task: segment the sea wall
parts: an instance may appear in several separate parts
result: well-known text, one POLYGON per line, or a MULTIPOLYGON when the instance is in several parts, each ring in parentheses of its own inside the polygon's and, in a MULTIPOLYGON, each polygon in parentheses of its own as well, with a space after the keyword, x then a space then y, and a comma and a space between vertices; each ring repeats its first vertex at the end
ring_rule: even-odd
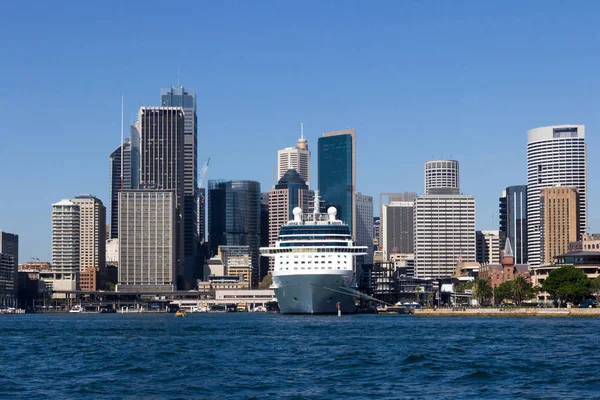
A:
POLYGON ((454 308, 424 308, 414 310, 414 315, 426 317, 433 316, 471 316, 475 317, 479 316, 520 317, 600 317, 600 308, 470 308, 456 307, 454 308))

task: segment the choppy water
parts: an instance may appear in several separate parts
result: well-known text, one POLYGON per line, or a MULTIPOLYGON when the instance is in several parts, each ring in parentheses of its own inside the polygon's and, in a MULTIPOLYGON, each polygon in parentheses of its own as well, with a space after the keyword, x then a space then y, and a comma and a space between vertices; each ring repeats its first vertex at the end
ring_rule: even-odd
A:
POLYGON ((310 399, 483 398, 579 399, 600 397, 600 319, 550 318, 420 318, 409 316, 292 316, 256 313, 233 314, 194 314, 186 318, 176 318, 172 315, 22 315, 0 316, 0 398, 15 399, 45 398, 60 399, 125 399, 129 398, 164 399, 206 398, 211 399, 247 399, 278 398, 310 399))

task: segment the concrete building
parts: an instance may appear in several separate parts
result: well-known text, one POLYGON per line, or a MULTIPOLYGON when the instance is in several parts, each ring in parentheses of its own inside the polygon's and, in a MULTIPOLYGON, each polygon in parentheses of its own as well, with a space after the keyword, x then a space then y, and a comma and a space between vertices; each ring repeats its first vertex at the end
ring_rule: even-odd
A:
POLYGON ((118 238, 118 191, 125 189, 137 189, 139 185, 140 151, 140 137, 138 129, 132 125, 130 127, 130 137, 128 138, 112 152, 109 159, 110 165, 109 182, 110 180, 110 206, 110 238, 118 238))
POLYGON ((15 262, 12 254, 4 253, 0 253, 0 306, 5 307, 16 307, 17 291, 15 285, 15 273, 17 276, 17 283, 18 281, 18 271, 15 271, 15 262))
POLYGON ((514 254, 517 263, 525 265, 528 261, 528 251, 527 232, 528 228, 527 221, 527 185, 520 185, 507 187, 503 192, 499 200, 500 234, 501 241, 508 237, 513 245, 514 243, 514 254))
POLYGON ((415 232, 414 236, 415 270, 415 275, 420 278, 435 278, 448 277, 454 274, 457 264, 461 259, 467 262, 476 261, 475 199, 470 195, 424 195, 416 197, 414 215, 415 232))
POLYGON ((540 248, 544 256, 543 263, 548 264, 552 262, 556 256, 567 253, 569 249, 569 243, 579 240, 581 230, 580 229, 579 196, 577 188, 573 187, 548 187, 540 190, 540 203, 541 213, 540 225, 541 229, 540 234, 540 248))
POLYGON ((119 263, 119 239, 108 239, 106 242, 106 264, 118 267, 119 263))
POLYGON ((223 263, 225 271, 225 275, 230 276, 238 276, 240 281, 246 283, 247 287, 249 288, 251 284, 252 272, 252 263, 251 254, 249 246, 219 246, 219 256, 223 263))
POLYGON ((368 250, 366 255, 357 257, 357 266, 361 260, 363 264, 373 264, 373 197, 357 192, 355 193, 356 211, 355 209, 356 218, 356 245, 361 246, 367 246, 368 250))
POLYGON ((19 265, 18 268, 19 271, 46 271, 51 270, 51 264, 47 262, 37 261, 31 261, 33 262, 29 262, 22 264, 19 265))
POLYGON ((500 262, 500 231, 496 230, 487 230, 483 231, 476 231, 476 261, 481 264, 492 264, 500 262))
POLYGON ((373 220, 373 241, 374 251, 378 251, 382 245, 381 221, 380 217, 374 217, 373 220))
POLYGON ((459 163, 455 160, 432 160, 425 163, 425 194, 445 194, 443 195, 459 194, 459 163))
POLYGON ((308 148, 307 141, 304 137, 302 128, 301 133, 301 137, 298 141, 296 146, 283 149, 278 151, 278 169, 277 176, 278 181, 285 175, 288 170, 292 169, 296 170, 308 187, 310 187, 310 158, 311 154, 308 148))
POLYGON ((380 200, 379 204, 380 208, 380 216, 384 215, 383 214, 383 205, 390 204, 400 202, 410 202, 414 203, 417 196, 417 192, 405 192, 393 193, 385 192, 380 194, 380 200))
POLYGON ((382 244, 385 260, 389 262, 391 254, 409 254, 414 253, 414 201, 393 201, 389 204, 383 205, 382 218, 382 244))
POLYGON ((19 235, 1 231, 0 232, 0 253, 11 255, 13 260, 13 270, 11 275, 13 279, 13 283, 12 286, 14 290, 13 296, 16 300, 17 295, 18 279, 18 271, 19 249, 19 235))
POLYGON ((98 275, 103 275, 106 264, 106 209, 101 200, 92 195, 80 195, 70 201, 79 207, 80 222, 79 237, 79 255, 80 289, 86 291, 94 291, 98 290, 97 283, 99 279, 98 275))
POLYGON ((545 187, 560 186, 569 186, 577 188, 579 195, 579 237, 587 231, 587 150, 585 142, 585 129, 583 125, 562 125, 537 128, 528 131, 527 158, 527 206, 529 263, 533 266, 537 266, 544 262, 545 256, 542 247, 541 235, 542 227, 542 210, 540 206, 540 190, 545 187))
MULTIPOLYGON (((197 175, 198 177, 197 153, 198 149, 197 128, 197 100, 195 90, 182 87, 178 83, 176 87, 160 89, 161 103, 162 107, 181 107, 184 113, 183 142, 183 206, 181 210, 183 214, 183 260, 184 267, 183 276, 180 276, 178 284, 180 288, 191 289, 195 287, 195 281, 201 277, 201 269, 203 262, 200 258, 198 252, 199 236, 200 232, 198 227, 199 219, 198 211, 199 205, 197 175)), ((201 241, 205 240, 202 235, 201 241)))
MULTIPOLYGON (((67 291, 79 289, 80 257, 80 209, 78 205, 69 200, 63 200, 52 205, 52 276, 47 283, 51 285, 54 291, 68 290, 67 291)), ((65 297, 62 295, 57 295, 54 297, 65 297)))
POLYGON ((172 190, 125 190, 119 192, 119 262, 117 291, 122 292, 132 291, 163 292, 169 292, 176 290, 176 267, 177 263, 175 246, 177 222, 176 211, 176 197, 172 190))
MULTIPOLYGON (((295 169, 289 169, 282 177, 274 188, 268 192, 269 232, 268 246, 274 246, 279 234, 280 229, 284 224, 293 219, 292 210, 296 207, 301 207, 306 214, 312 212, 312 205, 314 202, 314 191, 310 190, 301 177, 295 169)), ((269 272, 272 272, 273 264, 273 257, 268 257, 269 268, 269 272)))
POLYGON ((320 197, 325 203, 325 207, 334 206, 337 210, 337 217, 349 226, 352 237, 356 240, 356 200, 355 196, 356 184, 356 129, 346 129, 341 131, 327 132, 318 139, 318 184, 320 197))

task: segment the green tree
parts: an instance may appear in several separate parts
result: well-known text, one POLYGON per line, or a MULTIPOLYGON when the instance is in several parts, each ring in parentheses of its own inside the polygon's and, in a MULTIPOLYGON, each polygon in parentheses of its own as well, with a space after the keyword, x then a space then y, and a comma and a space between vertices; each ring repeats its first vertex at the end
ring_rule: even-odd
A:
POLYGON ((463 293, 467 290, 472 290, 473 288, 473 281, 466 281, 468 282, 463 282, 457 285, 456 290, 456 292, 463 293))
POLYGON ((600 303, 600 276, 591 281, 590 284, 590 288, 591 292, 594 296, 597 302, 600 303))
POLYGON ((268 273, 259 284, 259 288, 262 289, 269 289, 269 288, 272 284, 272 274, 268 273))
POLYGON ((494 297, 497 304, 504 302, 506 300, 510 300, 513 298, 514 288, 514 281, 507 281, 494 288, 494 297))
POLYGON ((513 293, 512 299, 517 305, 521 305, 524 300, 527 300, 535 297, 535 292, 532 283, 527 281, 526 279, 519 275, 513 282, 513 293))
POLYGON ((473 281, 473 293, 481 306, 484 302, 484 301, 493 297, 493 290, 489 282, 484 279, 478 278, 473 281))
POLYGON ((590 281, 585 273, 581 270, 571 265, 552 270, 542 284, 542 289, 550 294, 553 298, 561 303, 568 301, 572 302, 578 299, 589 295, 591 291, 590 286, 590 281))

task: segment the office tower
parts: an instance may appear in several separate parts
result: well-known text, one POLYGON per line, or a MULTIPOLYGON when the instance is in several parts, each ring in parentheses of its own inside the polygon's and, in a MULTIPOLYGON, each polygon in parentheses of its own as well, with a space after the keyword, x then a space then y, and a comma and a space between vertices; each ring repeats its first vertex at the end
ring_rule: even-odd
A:
POLYGON ((140 189, 119 191, 119 262, 117 292, 144 292, 153 293, 174 291, 176 287, 176 272, 177 258, 175 245, 177 224, 176 209, 176 197, 172 190, 150 190, 140 189))
POLYGON ((14 267, 15 262, 12 254, 4 253, 0 252, 0 306, 5 307, 14 307, 16 304, 16 297, 17 293, 15 283, 15 275, 19 276, 17 271, 16 273, 14 267))
POLYGON ((109 178, 110 182, 110 238, 118 238, 118 191, 124 189, 137 189, 139 185, 140 151, 140 136, 136 126, 130 125, 130 137, 128 138, 112 152, 109 159, 110 167, 110 174, 109 178))
POLYGON ((187 264, 188 269, 184 271, 183 257, 184 251, 184 230, 186 214, 184 208, 184 113, 182 107, 141 107, 138 116, 141 140, 140 145, 140 188, 144 189, 167 190, 173 191, 174 202, 176 209, 176 232, 174 241, 176 260, 176 283, 180 290, 191 289, 195 284, 196 275, 194 269, 194 265, 187 264))
POLYGON ((507 187, 503 192, 499 200, 500 232, 502 243, 506 237, 510 239, 510 243, 514 246, 514 254, 516 263, 525 265, 528 261, 527 246, 527 185, 521 185, 507 187))
MULTIPOLYGON (((260 228, 260 238, 259 247, 269 247, 269 239, 270 233, 269 226, 270 222, 269 201, 269 193, 262 192, 261 195, 260 228)), ((272 257, 259 257, 259 282, 261 282, 266 275, 270 272, 269 267, 272 257)))
POLYGON ((415 273, 417 277, 441 278, 453 275, 460 259, 466 262, 476 261, 475 214, 475 199, 470 195, 455 195, 426 195, 418 196, 415 202, 414 216, 415 220, 414 250, 415 254, 415 273))
POLYGON ((17 297, 18 277, 19 245, 19 238, 17 234, 0 231, 0 253, 5 254, 4 260, 3 279, 4 283, 0 283, 4 288, 4 295, 0 292, 0 297, 5 295, 5 305, 15 306, 14 302, 17 297), (12 265, 10 269, 8 266, 8 256, 11 256, 12 260, 12 265), (10 293, 12 288, 12 294, 10 293))
POLYGON ((355 128, 325 133, 318 140, 318 178, 319 196, 325 203, 325 207, 334 206, 337 210, 337 217, 348 225, 354 239, 356 239, 356 216, 355 212, 356 206, 355 192, 356 184, 356 135, 355 128))
POLYGON ((308 148, 307 141, 304 137, 302 129, 301 137, 298 141, 296 146, 283 149, 278 151, 278 180, 280 180, 288 170, 293 169, 297 171, 304 181, 310 188, 310 151, 308 148))
POLYGON ((186 289, 196 288, 196 280, 202 278, 202 262, 198 257, 198 245, 200 241, 204 241, 204 236, 199 236, 198 195, 197 189, 198 185, 197 178, 198 173, 197 158, 198 145, 197 134, 196 94, 195 90, 182 87, 178 84, 175 88, 161 88, 161 106, 166 107, 181 107, 184 113, 183 178, 183 208, 179 211, 183 213, 184 269, 184 283, 186 289))
POLYGON ((574 242, 580 239, 580 215, 579 208, 580 204, 578 190, 574 187, 548 187, 540 190, 540 204, 541 214, 540 224, 541 228, 540 235, 540 250, 544 256, 543 263, 547 264, 552 263, 555 257, 567 253, 570 242, 574 242))
POLYGON ((198 210, 197 212, 198 216, 198 224, 197 222, 198 230, 198 234, 199 242, 201 243, 205 242, 206 238, 206 188, 198 188, 198 196, 197 200, 198 210))
POLYGON ((459 163, 455 160, 432 160, 425 163, 425 194, 459 194, 459 163))
POLYGON ((389 260, 390 255, 395 254, 409 254, 414 253, 414 201, 393 201, 389 204, 383 205, 382 220, 382 243, 385 260, 389 260))
POLYGON ((118 267, 119 263, 119 239, 107 239, 106 242, 106 252, 105 261, 107 266, 113 266, 118 267))
POLYGON ((483 231, 476 231, 476 261, 482 264, 496 264, 500 262, 500 231, 496 230, 487 230, 483 231))
POLYGON ((63 200, 52 205, 52 272, 54 273, 52 281, 52 286, 53 290, 77 290, 79 285, 80 257, 80 210, 78 205, 69 200, 63 200))
POLYGON ((255 181, 235 180, 225 180, 221 181, 211 180, 208 184, 208 209, 209 215, 208 219, 209 239, 212 255, 217 254, 218 246, 227 245, 249 246, 252 259, 253 275, 252 282, 255 287, 258 283, 259 271, 260 214, 261 210, 260 193, 260 183, 255 181))
POLYGON ((544 254, 541 248, 541 240, 540 233, 542 229, 541 221, 540 192, 542 188, 554 186, 571 186, 577 188, 579 195, 579 220, 580 224, 578 238, 587 231, 587 162, 585 138, 585 129, 583 125, 562 125, 537 128, 528 131, 527 158, 527 171, 528 175, 527 194, 528 243, 528 260, 531 267, 539 266, 544 260, 544 254))
POLYGON ((374 217, 373 220, 373 246, 375 251, 379 250, 379 247, 382 246, 381 222, 380 217, 374 217))
POLYGON ((80 290, 87 291, 96 291, 98 288, 98 277, 103 275, 106 264, 106 239, 105 235, 106 231, 105 227, 106 223, 106 209, 101 200, 92 195, 80 195, 70 201, 79 206, 80 222, 79 249, 80 259, 79 263, 80 279, 80 290))
POLYGON ((355 197, 356 208, 355 212, 356 228, 356 245, 361 246, 368 246, 367 255, 357 257, 356 262, 358 266, 362 264, 373 264, 373 197, 356 192, 355 197))

